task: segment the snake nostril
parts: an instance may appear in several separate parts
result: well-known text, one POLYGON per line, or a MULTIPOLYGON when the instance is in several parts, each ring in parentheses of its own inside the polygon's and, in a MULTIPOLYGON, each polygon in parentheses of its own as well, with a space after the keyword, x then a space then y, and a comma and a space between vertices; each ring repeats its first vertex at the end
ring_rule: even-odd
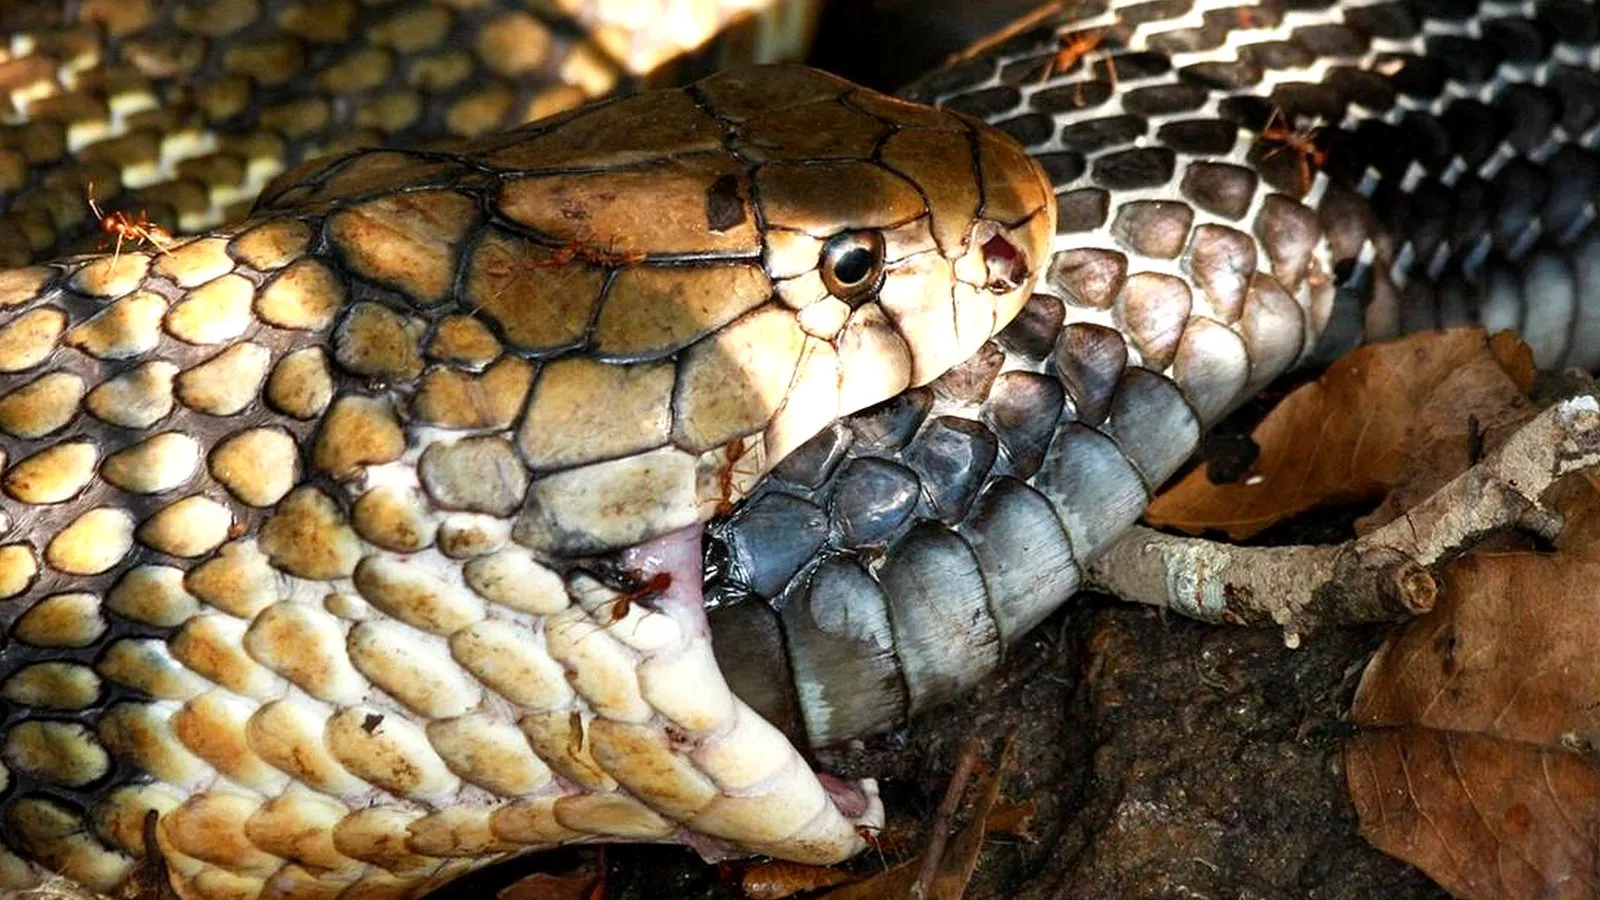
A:
POLYGON ((1015 289, 1026 280, 1028 273, 1026 261, 1020 249, 1003 235, 995 234, 981 246, 987 274, 986 286, 991 292, 1004 293, 1015 289))

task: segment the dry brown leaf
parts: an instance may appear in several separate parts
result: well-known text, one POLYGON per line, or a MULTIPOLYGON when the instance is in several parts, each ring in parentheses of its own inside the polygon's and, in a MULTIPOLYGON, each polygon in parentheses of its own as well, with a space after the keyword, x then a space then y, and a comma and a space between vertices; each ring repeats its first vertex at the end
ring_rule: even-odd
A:
POLYGON ((1489 350, 1504 371, 1513 381, 1519 391, 1525 395, 1531 393, 1538 370, 1532 350, 1514 330, 1506 329, 1496 333, 1489 338, 1489 350))
POLYGON ((534 873, 526 876, 500 890, 497 895, 497 900, 590 900, 594 893, 593 889, 601 878, 596 872, 580 870, 556 876, 548 873, 534 873))
POLYGON ((1562 519, 1561 531, 1556 541, 1557 549, 1564 555, 1600 561, 1600 477, 1591 471, 1559 480, 1542 499, 1560 512, 1562 519))
POLYGON ((752 865, 745 869, 740 878, 740 887, 746 897, 756 900, 778 900, 858 881, 858 876, 840 869, 782 861, 774 861, 752 865))
POLYGON ((1360 818, 1363 837, 1383 851, 1417 866, 1454 895, 1472 899, 1600 898, 1600 767, 1574 754, 1491 737, 1411 727, 1359 733, 1347 749, 1345 763, 1350 792, 1360 818))
MULTIPOLYGON (((1150 523, 1194 533, 1220 529, 1236 540, 1246 538, 1284 519, 1319 506, 1375 500, 1410 479, 1424 495, 1470 463, 1485 427, 1502 430, 1509 406, 1519 406, 1531 379, 1531 357, 1504 338, 1489 339, 1479 328, 1421 334, 1359 349, 1336 362, 1321 378, 1294 391, 1275 408, 1251 435, 1261 451, 1250 476, 1234 484, 1212 485, 1200 468, 1157 498, 1145 516, 1150 523)), ((1521 419, 1527 411, 1518 408, 1512 418, 1521 419)))
POLYGON ((1362 731, 1347 748, 1345 770, 1364 836, 1381 849, 1418 866, 1452 892, 1469 898, 1600 897, 1600 666, 1595 666, 1594 648, 1600 645, 1600 563, 1566 554, 1470 554, 1448 567, 1437 607, 1391 638, 1368 663, 1351 712, 1362 731))
POLYGON ((1469 554, 1447 567, 1435 610, 1412 621, 1373 656, 1357 690, 1351 715, 1360 726, 1417 725, 1446 730, 1490 733, 1501 738, 1548 746, 1570 745, 1574 739, 1600 749, 1600 665, 1596 665, 1596 648, 1600 646, 1600 564, 1558 553, 1469 554))

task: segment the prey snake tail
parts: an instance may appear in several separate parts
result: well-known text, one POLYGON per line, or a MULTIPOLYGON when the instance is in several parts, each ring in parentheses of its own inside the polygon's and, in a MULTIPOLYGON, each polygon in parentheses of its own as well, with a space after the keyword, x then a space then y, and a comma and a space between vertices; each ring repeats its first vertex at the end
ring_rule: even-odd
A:
POLYGON ((1080 567, 1132 520, 1220 414, 1294 364, 1398 329, 1475 321, 1522 328, 1541 363, 1593 365, 1599 352, 1600 20, 1592 3, 1231 4, 1162 0, 1093 10, 1087 51, 1069 60, 1052 28, 1018 35, 920 82, 911 95, 958 111, 937 115, 803 69, 755 70, 590 109, 462 149, 352 154, 279 177, 251 221, 163 253, 80 259, 0 274, 0 410, 9 528, 0 555, 6 629, 0 883, 23 886, 48 869, 106 891, 133 872, 145 810, 161 812, 156 837, 184 897, 401 897, 508 854, 574 840, 679 840, 703 849, 831 861, 860 848, 853 826, 878 814, 871 786, 814 775, 783 735, 818 745, 885 728, 958 693, 1076 588, 1080 567), (709 526, 708 627, 701 595, 700 521, 709 526))

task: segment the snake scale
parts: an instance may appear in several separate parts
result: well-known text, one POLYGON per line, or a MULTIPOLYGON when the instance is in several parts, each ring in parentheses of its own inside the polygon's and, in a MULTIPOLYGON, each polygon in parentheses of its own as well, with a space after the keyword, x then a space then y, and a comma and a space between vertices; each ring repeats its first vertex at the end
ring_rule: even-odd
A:
MULTIPOLYGON (((408 897, 504 856, 578 840, 681 841, 712 855, 753 851, 818 862, 849 857, 881 813, 873 787, 813 772, 800 750, 887 728, 980 680, 1011 642, 1072 596, 1084 565, 1126 526, 1220 416, 1288 368, 1400 330, 1473 322, 1522 330, 1542 366, 1600 364, 1600 16, 1592 2, 1160 0, 1083 9, 981 49, 891 99, 802 67, 750 69, 568 112, 513 131, 389 150, 347 151, 277 174, 248 219, 184 240, 0 271, 1 622, 1 886, 14 892, 53 872, 100 892, 123 886, 154 841, 184 898, 408 897)), ((17 227, 32 255, 59 240, 36 216, 17 227)))

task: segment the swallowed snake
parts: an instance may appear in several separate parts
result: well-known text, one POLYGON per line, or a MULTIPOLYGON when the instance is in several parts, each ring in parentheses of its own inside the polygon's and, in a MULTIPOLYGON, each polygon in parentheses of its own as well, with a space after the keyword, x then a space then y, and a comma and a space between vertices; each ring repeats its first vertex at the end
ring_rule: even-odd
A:
POLYGON ((5 792, 0 798, 0 886, 22 889, 55 872, 98 892, 118 890, 156 849, 182 897, 406 897, 508 855, 580 840, 679 841, 712 855, 755 852, 824 863, 852 855, 881 814, 873 785, 815 773, 800 750, 884 729, 959 694, 1077 589, 1083 566, 1132 521, 1218 418, 1289 368, 1404 329, 1471 323, 1521 329, 1542 366, 1600 364, 1600 16, 1591 2, 1231 4, 1165 0, 1109 6, 1011 35, 890 98, 799 66, 741 70, 568 112, 510 132, 411 150, 352 150, 278 175, 247 220, 195 238, 0 272, 0 439, 8 530, 0 549, 5 792))

